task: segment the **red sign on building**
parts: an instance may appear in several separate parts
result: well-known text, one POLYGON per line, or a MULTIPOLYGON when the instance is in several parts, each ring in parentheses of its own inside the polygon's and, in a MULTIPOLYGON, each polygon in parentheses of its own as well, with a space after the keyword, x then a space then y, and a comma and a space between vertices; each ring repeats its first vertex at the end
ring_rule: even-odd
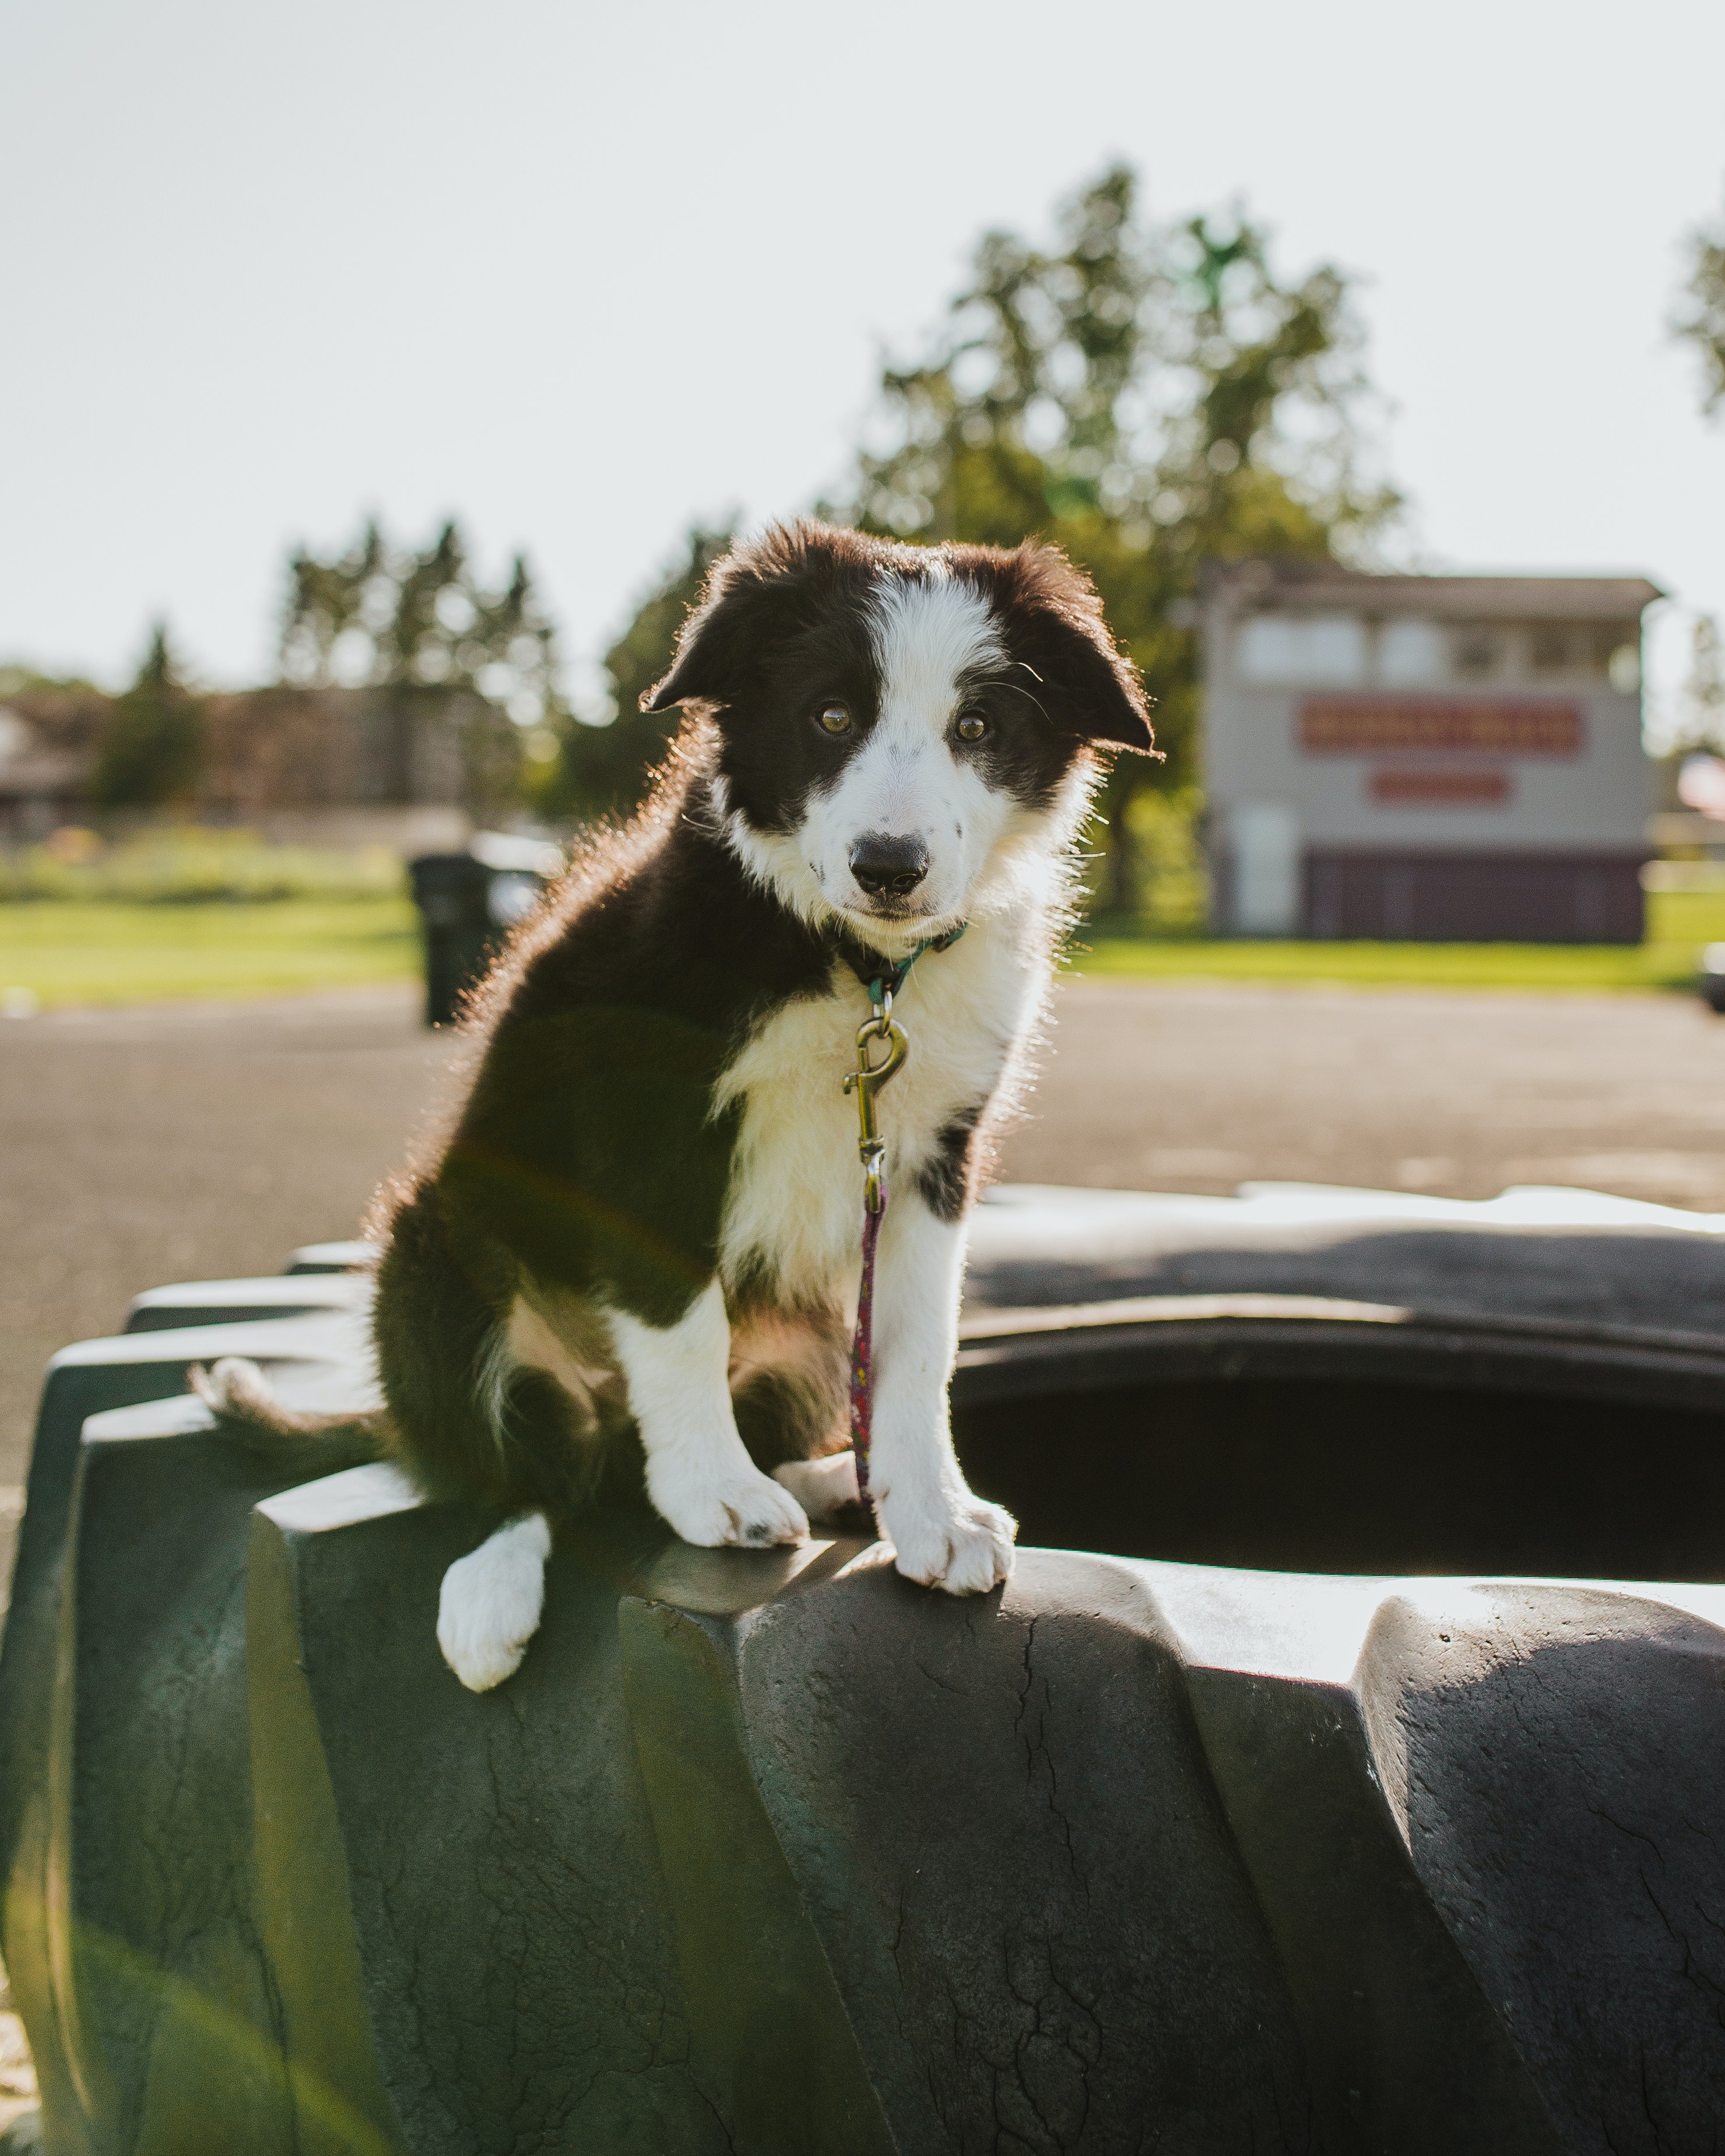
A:
POLYGON ((1428 753, 1447 751, 1515 756, 1571 757, 1583 747, 1582 712, 1574 703, 1540 699, 1353 695, 1307 697, 1298 710, 1299 746, 1308 754, 1373 754, 1398 751, 1428 753))
POLYGON ((1369 789, 1372 800, 1385 805, 1415 808, 1497 806, 1509 799, 1510 778, 1502 768, 1435 769, 1391 766, 1377 767, 1371 773, 1369 789))

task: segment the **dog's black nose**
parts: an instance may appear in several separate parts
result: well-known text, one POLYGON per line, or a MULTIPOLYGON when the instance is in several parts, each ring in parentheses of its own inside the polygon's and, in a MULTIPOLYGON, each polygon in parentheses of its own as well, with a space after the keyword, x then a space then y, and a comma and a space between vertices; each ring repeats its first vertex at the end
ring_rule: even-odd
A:
POLYGON ((929 865, 928 849, 920 838, 892 836, 879 833, 862 834, 853 846, 849 857, 850 868, 857 884, 874 896, 907 896, 926 878, 929 865))

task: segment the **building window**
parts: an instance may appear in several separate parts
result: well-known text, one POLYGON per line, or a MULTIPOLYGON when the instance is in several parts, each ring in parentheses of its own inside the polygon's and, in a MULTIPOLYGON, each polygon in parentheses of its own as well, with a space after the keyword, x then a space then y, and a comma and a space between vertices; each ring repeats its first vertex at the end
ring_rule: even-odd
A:
POLYGON ((1295 617, 1262 615, 1247 620, 1240 632, 1236 660, 1241 678, 1255 684, 1310 686, 1348 686, 1363 682, 1365 673, 1365 639, 1362 624, 1353 617, 1337 615, 1295 617))
POLYGON ((1497 672, 1502 656, 1502 639, 1495 630, 1481 625, 1467 625, 1455 630, 1451 651, 1455 670, 1464 678, 1478 679, 1497 672))
POLYGON ((1581 638, 1567 624, 1535 624, 1530 634, 1531 669, 1535 675, 1547 675, 1586 670, 1586 657, 1581 638))
POLYGON ((1627 694, 1635 693, 1641 685, 1641 642, 1639 624, 1634 621, 1596 624, 1591 631, 1591 672, 1605 676, 1613 690, 1627 694))
POLYGON ((1433 623, 1422 619, 1405 619, 1386 621, 1379 634, 1378 660, 1378 679, 1387 686, 1416 686, 1440 683, 1447 675, 1447 649, 1442 634, 1433 623))

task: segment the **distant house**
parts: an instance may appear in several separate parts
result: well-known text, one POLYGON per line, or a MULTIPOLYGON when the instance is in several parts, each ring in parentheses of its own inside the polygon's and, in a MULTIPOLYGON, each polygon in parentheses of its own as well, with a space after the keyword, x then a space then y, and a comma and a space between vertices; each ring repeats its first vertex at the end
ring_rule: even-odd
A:
POLYGON ((88 820, 91 773, 110 701, 95 690, 38 688, 24 691, 0 706, 0 843, 26 844, 39 840, 59 825, 88 820))
MULTIPOLYGON (((190 814, 203 822, 257 828, 273 838, 317 845, 390 844, 408 853, 464 844, 473 825, 511 804, 520 774, 519 736, 509 720, 475 696, 280 686, 205 698, 207 757, 195 798, 178 808, 150 812, 146 821, 190 814)), ((135 824, 144 811, 100 815, 93 804, 93 776, 111 700, 95 691, 33 686, 17 694, 0 712, 0 843, 30 844, 63 824, 135 824)))
POLYGON ((464 845, 473 824, 513 804, 521 769, 519 734, 506 717, 475 695, 418 690, 305 689, 281 685, 208 700, 209 755, 198 808, 203 820, 258 828, 271 836, 305 843, 385 843, 408 852, 464 845))
POLYGON ((1204 592, 1204 743, 1215 929, 1230 935, 1420 939, 1638 942, 1651 771, 1640 742, 1640 617, 1661 592, 1645 578, 1374 575, 1322 564, 1254 560, 1212 569, 1204 592))

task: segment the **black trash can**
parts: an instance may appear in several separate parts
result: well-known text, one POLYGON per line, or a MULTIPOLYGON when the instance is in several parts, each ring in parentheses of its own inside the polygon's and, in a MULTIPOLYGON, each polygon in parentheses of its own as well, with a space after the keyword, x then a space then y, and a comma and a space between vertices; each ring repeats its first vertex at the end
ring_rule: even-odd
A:
POLYGON ((465 852, 425 855, 409 862, 409 873, 424 935, 427 1025, 454 1023, 466 993, 477 983, 510 931, 531 911, 542 892, 563 866, 560 849, 548 842, 501 834, 478 834, 465 852))
POLYGON ((1697 986, 1701 997, 1716 1014, 1725 1015, 1725 943, 1716 942, 1707 945, 1701 953, 1697 986))

